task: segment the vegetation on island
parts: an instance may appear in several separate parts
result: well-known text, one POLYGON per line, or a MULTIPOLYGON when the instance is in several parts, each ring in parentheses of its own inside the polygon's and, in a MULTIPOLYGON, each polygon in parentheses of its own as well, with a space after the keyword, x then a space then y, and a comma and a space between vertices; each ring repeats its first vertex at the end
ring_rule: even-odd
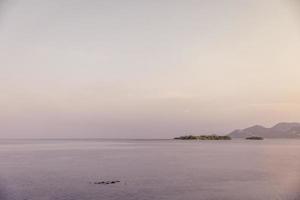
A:
POLYGON ((173 139, 180 140, 231 140, 231 137, 230 136, 226 136, 210 135, 203 135, 197 136, 191 135, 188 135, 184 136, 176 137, 173 139))
POLYGON ((256 136, 250 136, 252 137, 248 137, 244 139, 251 140, 262 140, 265 138, 256 136))

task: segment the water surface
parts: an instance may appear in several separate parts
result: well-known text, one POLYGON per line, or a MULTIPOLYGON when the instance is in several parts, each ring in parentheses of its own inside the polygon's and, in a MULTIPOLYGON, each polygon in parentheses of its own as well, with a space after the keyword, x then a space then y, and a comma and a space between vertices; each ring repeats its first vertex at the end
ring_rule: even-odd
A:
POLYGON ((283 140, 279 139, 258 141, 239 140, 225 141, 184 141, 162 140, 96 140, 92 139, 72 140, 0 140, 0 200, 150 200, 275 200, 300 200, 300 140, 283 140), (120 179, 120 183, 105 185, 94 185, 94 181, 112 181, 120 179))

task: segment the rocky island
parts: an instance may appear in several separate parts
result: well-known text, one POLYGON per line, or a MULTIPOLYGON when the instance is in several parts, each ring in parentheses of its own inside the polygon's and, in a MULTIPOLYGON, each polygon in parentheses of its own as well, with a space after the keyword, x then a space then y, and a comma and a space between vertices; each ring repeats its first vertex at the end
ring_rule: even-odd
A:
POLYGON ((230 136, 226 136, 212 135, 203 135, 197 136, 191 135, 188 135, 184 136, 176 137, 173 139, 180 140, 231 140, 231 137, 230 136))
POLYGON ((281 122, 270 128, 267 128, 263 126, 259 125, 257 125, 244 129, 242 129, 236 130, 227 135, 233 138, 244 138, 251 137, 256 136, 254 137, 271 138, 300 138, 300 123, 293 122, 291 123, 285 122, 281 122))

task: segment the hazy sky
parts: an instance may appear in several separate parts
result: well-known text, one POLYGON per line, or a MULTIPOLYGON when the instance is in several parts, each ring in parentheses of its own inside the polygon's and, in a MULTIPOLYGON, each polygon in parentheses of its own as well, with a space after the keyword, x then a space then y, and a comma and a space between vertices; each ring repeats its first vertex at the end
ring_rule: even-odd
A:
POLYGON ((300 121, 300 7, 297 0, 119 0, 0 0, 0 137, 96 137, 167 138, 187 133, 198 134, 216 133, 220 134, 255 124, 270 126, 279 121, 300 121))

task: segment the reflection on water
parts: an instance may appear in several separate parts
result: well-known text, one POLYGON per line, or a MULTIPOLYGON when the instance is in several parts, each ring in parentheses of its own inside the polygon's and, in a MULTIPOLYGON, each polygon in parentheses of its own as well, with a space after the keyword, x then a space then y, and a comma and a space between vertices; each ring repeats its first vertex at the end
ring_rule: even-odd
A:
POLYGON ((275 140, 253 141, 236 140, 228 141, 200 141, 145 140, 0 140, 0 200, 67 200, 89 200, 93 199, 114 200, 130 200, 134 199, 153 200, 215 200, 219 199, 226 200, 263 200, 267 199, 288 200, 295 200, 300 199, 299 193, 300 181, 300 140, 275 140), (119 184, 105 185, 94 185, 94 181, 111 181, 120 180, 119 184))
MULTIPOLYGON (((299 141, 297 142, 293 140, 287 140, 283 141, 274 141, 273 148, 269 148, 266 146, 263 150, 263 154, 265 159, 263 160, 264 166, 270 177, 270 181, 273 186, 273 191, 278 193, 281 195, 279 199, 284 199, 288 197, 293 194, 297 194, 300 190, 300 161, 299 156, 300 152, 299 141)), ((294 199, 300 199, 300 196, 295 195, 294 199)))

